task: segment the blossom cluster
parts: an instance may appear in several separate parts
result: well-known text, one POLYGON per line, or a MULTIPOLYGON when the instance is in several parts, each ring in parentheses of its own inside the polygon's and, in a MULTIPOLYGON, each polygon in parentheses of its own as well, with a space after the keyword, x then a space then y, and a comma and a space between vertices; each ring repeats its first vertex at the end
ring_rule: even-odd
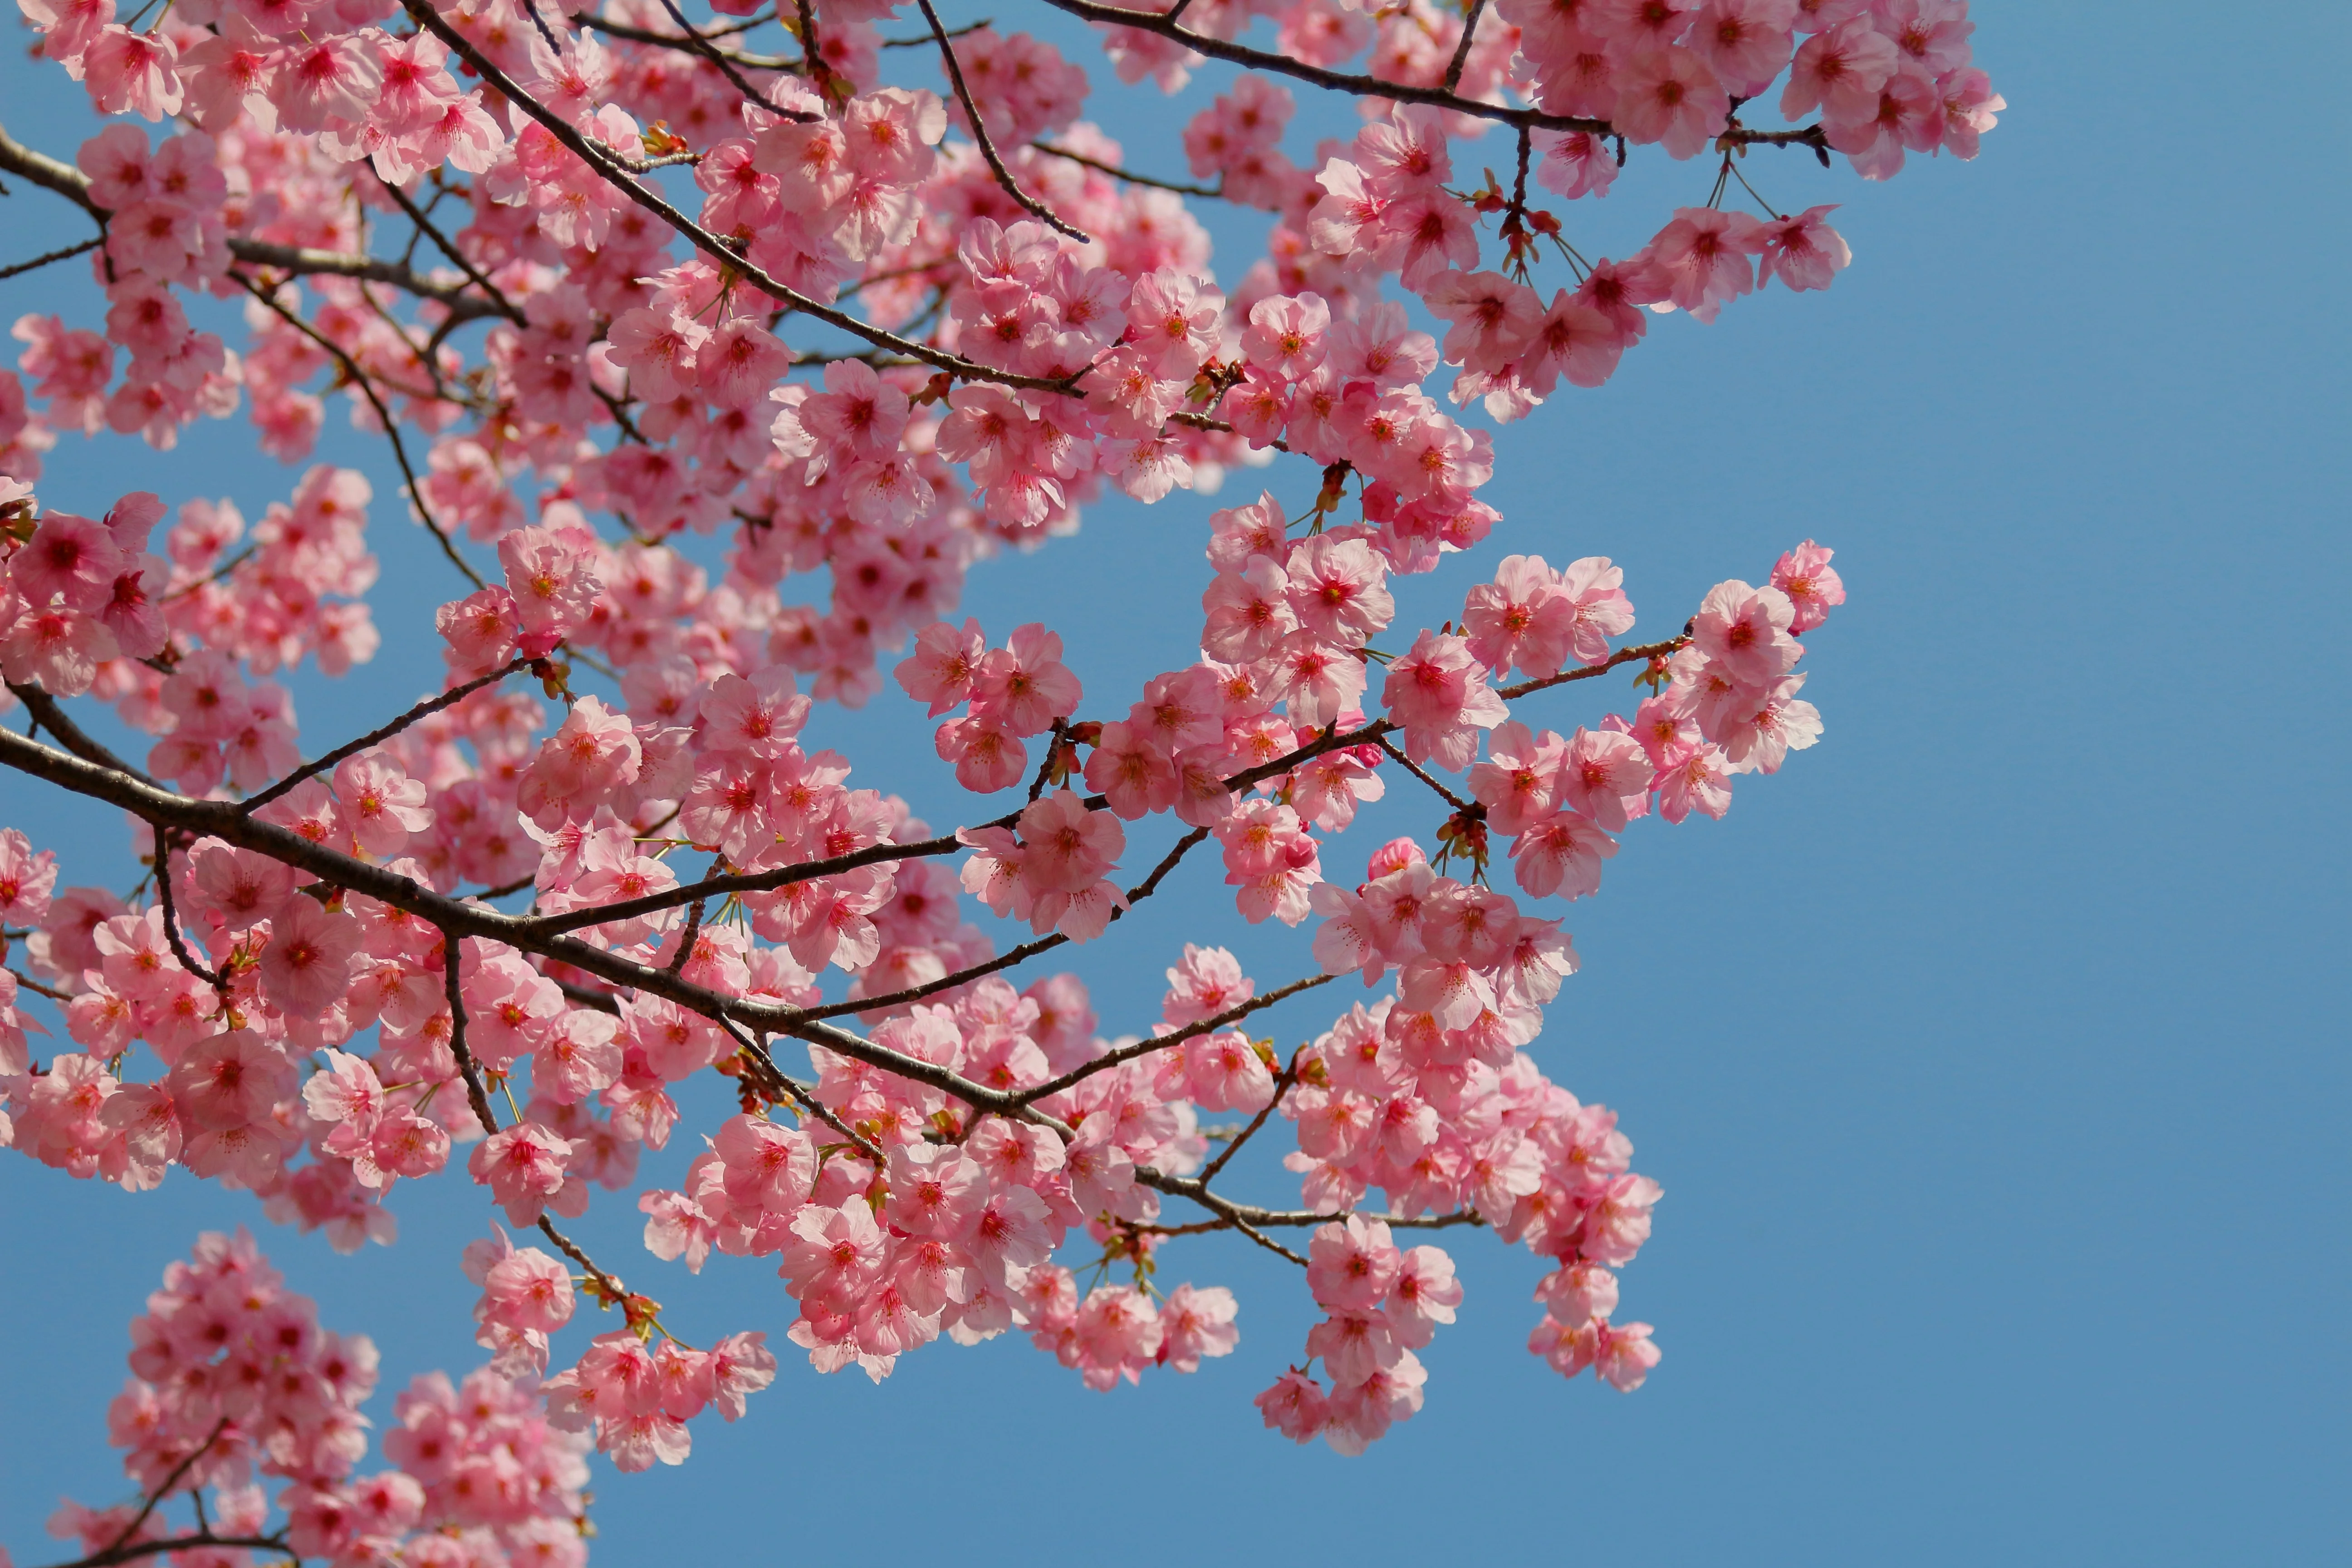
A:
MULTIPOLYGON (((1160 1283, 1176 1248, 1227 1230, 1299 1266, 1320 1319, 1257 1404, 1269 1427, 1355 1454, 1423 1407, 1435 1333, 1465 1303, 1451 1256, 1409 1233, 1476 1225, 1544 1259, 1534 1355, 1632 1390, 1661 1353, 1618 1299, 1660 1197, 1614 1115, 1550 1080, 1535 1054, 1579 956, 1554 900, 1591 897, 1634 820, 1726 816, 1737 779, 1774 773, 1824 732, 1799 660, 1845 589, 1812 540, 1641 645, 1622 569, 1601 554, 1482 558, 1456 616, 1421 625, 1403 589, 1503 532, 1495 426, 1607 381, 1633 345, 1765 289, 1825 290, 1853 258, 1823 201, 1784 214, 1758 189, 1769 160, 1889 178, 1916 153, 1973 158, 1998 110, 1961 0, 1198 1, 1164 16, 1054 0, 1095 22, 1114 75, 1177 93, 1206 45, 1247 68, 1168 140, 1202 188, 1150 172, 1086 119, 1087 73, 1050 39, 984 26, 922 36, 889 0, 825 0, 694 31, 668 0, 608 0, 593 15, 504 0, 254 5, 185 0, 124 21, 110 0, 19 0, 38 46, 113 121, 64 161, 0 138, 0 166, 86 213, 102 323, 27 312, 0 385, 0 670, 43 739, 0 731, 0 763, 128 809, 143 878, 127 891, 61 883, 56 848, 10 826, 0 849, 0 1144, 71 1175, 147 1191, 176 1170, 257 1194, 268 1215, 351 1248, 395 1239, 387 1197, 403 1181, 468 1181, 505 1226, 466 1252, 486 1370, 402 1396, 384 1476, 353 1481, 364 1375, 244 1243, 207 1239, 142 1323, 139 1395, 118 1426, 142 1485, 213 1489, 217 1519, 257 1535, 268 1514, 251 1475, 284 1477, 285 1551, 346 1560, 575 1562, 583 1455, 671 1465, 778 1374, 760 1328, 699 1348, 556 1225, 626 1193, 657 1263, 777 1268, 781 1337, 825 1373, 1016 1331, 1097 1390, 1235 1353, 1241 1302, 1223 1285, 1160 1283), (343 745, 302 729, 286 679, 307 661, 331 679, 378 655, 376 477, 310 464, 251 528, 229 498, 45 508, 60 437, 135 436, 166 449, 194 419, 245 413, 264 452, 308 465, 338 394, 356 431, 385 440, 425 559, 456 573, 446 601, 398 626, 441 660, 437 689, 343 745), (1130 688, 1107 687, 1051 624, 960 616, 969 572, 1066 536, 1104 495, 1187 508, 1244 468, 1265 478, 1137 571, 1143 593, 1199 593, 1201 622, 1130 688), (1229 947, 1185 943, 1155 1020, 1104 1020, 1078 975, 1020 967, 1099 940, 1198 851, 1215 858, 1241 922, 1308 928, 1316 972, 1262 986, 1229 947), (818 712, 904 695, 976 813, 940 832, 819 740, 818 712), (1590 202, 1713 159, 1631 255, 1587 257, 1590 202), (1265 250, 1221 282, 1190 196, 1262 214, 1265 250), (1297 1207, 1240 1201, 1238 1151, 1281 1136, 1297 1207), (1280 76, 1355 96, 1361 120, 1304 154, 1302 104, 1280 76), (1287 1051, 1245 1020, 1352 980, 1287 1051), (1370 803, 1424 818, 1361 858, 1338 845, 1370 803), (1623 668, 1646 696, 1560 718, 1569 686, 1623 668), (692 1155, 677 1189, 639 1190, 639 1162, 677 1140, 692 1155), (71 716, 100 702, 145 750, 127 762, 71 716), (1456 168, 1497 127, 1517 142, 1474 189, 1456 168), (693 1127, 681 1086, 717 1080, 734 1112, 693 1127)), ((94 1555, 131 1514, 74 1522, 94 1555)))
POLYGON ((371 1423, 360 1411, 378 1385, 378 1354, 371 1341, 323 1329, 311 1301, 288 1289, 244 1230, 201 1237, 189 1261, 173 1263, 131 1328, 131 1377, 108 1411, 108 1430, 144 1501, 96 1509, 67 1501, 48 1527, 94 1556, 164 1540, 209 1539, 236 1543, 177 1556, 230 1567, 254 1562, 247 1547, 343 1563, 402 1562, 425 1568, 519 1564, 576 1568, 584 1562, 585 1441, 552 1425, 532 1388, 485 1367, 455 1386, 440 1373, 418 1376, 398 1397, 382 1447, 393 1468, 359 1475, 371 1423), (157 1506, 182 1495, 196 1501, 198 1531, 188 1537, 157 1506))

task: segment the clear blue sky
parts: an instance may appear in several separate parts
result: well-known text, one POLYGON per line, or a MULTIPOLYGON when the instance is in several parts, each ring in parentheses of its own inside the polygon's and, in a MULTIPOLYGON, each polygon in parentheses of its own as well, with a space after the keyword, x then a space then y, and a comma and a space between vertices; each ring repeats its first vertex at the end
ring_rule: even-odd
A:
MULTIPOLYGON (((1243 1298, 1241 1349, 1199 1373, 1094 1395, 1018 1338, 912 1355, 882 1388, 793 1365, 738 1426, 699 1422, 687 1468, 596 1481, 600 1563, 905 1558, 1427 1562, 1432 1552, 1670 1563, 2300 1563, 2341 1559, 2347 1538, 2345 808, 2346 348, 2339 5, 2273 6, 2247 26, 2204 5, 2005 5, 1979 3, 1979 55, 2012 106, 1975 164, 1937 160, 1876 187, 1794 156, 1749 168, 1781 207, 1834 199, 1857 259, 1829 294, 1739 303, 1712 328, 1666 320, 1604 391, 1562 397, 1499 441, 1496 540, 1409 604, 1433 621, 1507 550, 1615 556, 1652 634, 1809 534, 1834 546, 1852 596, 1806 660, 1829 732, 1777 779, 1745 782, 1725 823, 1641 824, 1571 924, 1584 959, 1537 1051, 1563 1084, 1622 1110, 1641 1168, 1665 1185, 1655 1241, 1625 1274, 1625 1313, 1657 1324, 1665 1363, 1637 1395, 1559 1380, 1523 1352, 1538 1263, 1482 1236, 1450 1236, 1470 1299, 1432 1350, 1428 1407, 1359 1461, 1265 1434, 1246 1401, 1297 1353, 1308 1308, 1286 1265, 1213 1240, 1170 1256, 1162 1278, 1231 1283, 1243 1298)), ((56 1495, 119 1496, 102 1403, 121 1382, 127 1318, 196 1230, 258 1214, 184 1177, 136 1198, 9 1159, 0 1172, 0 1293, 19 1336, 0 1371, 0 1541, 34 1563, 56 1495)), ((1160 603, 1164 561, 1197 551, 1206 504, 1181 495, 1157 508, 1099 507, 1078 537, 974 572, 965 605, 995 629, 1036 617, 1060 626, 1094 695, 1182 660, 1195 590, 1160 603)), ((455 1251, 488 1217, 472 1190, 450 1180, 400 1190, 401 1244, 339 1260, 316 1238, 265 1238, 329 1321, 377 1338, 389 1380, 474 1361, 455 1251)), ((332 450, 375 475, 385 656, 341 692, 297 688, 314 740, 433 682, 429 607, 451 592, 404 528, 386 459, 346 437, 332 450)), ((43 492, 85 510, 128 485, 237 498, 251 517, 292 479, 213 430, 170 457, 68 443, 43 492)), ((720 1259, 698 1282, 635 1251, 635 1213, 607 1200, 581 1228, 698 1342, 793 1315, 766 1268, 720 1259)), ((1164 895, 1078 966, 1113 1029, 1153 1015, 1161 967, 1186 936, 1241 931, 1207 879, 1164 895)), ((869 739, 904 712, 883 704, 824 729, 941 825, 962 805, 921 731, 869 739)), ((119 824, 0 780, 0 816, 68 851, 68 880, 127 880, 119 824)), ((81 133, 70 97, 14 54, 0 68, 0 116, 16 135, 68 154, 81 133)), ((1706 173, 1641 157, 1592 224, 1612 243, 1706 192, 1706 173)), ((11 183, 9 256, 74 237, 51 199, 11 183)), ((1103 113, 1137 163, 1174 172, 1174 117, 1103 113)), ((1301 934, 1257 930, 1234 942, 1264 984, 1309 969, 1301 934)), ((56 306, 47 277, 0 283, 0 318, 56 306)), ((1604 710, 1583 687, 1541 717, 1561 727, 1604 710)), ((1264 1196, 1289 1191, 1269 1160, 1247 1173, 1264 1196)))

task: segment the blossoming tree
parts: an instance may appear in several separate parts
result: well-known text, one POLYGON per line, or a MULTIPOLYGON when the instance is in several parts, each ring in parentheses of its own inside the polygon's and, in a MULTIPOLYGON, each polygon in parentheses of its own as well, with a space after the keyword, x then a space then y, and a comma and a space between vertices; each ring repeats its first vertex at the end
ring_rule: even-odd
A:
POLYGON ((1425 1352, 1463 1297, 1436 1231, 1476 1226, 1550 1260, 1529 1349, 1554 1369, 1637 1388, 1660 1352, 1618 1297, 1659 1196, 1606 1108, 1580 1103, 1528 1053, 1577 960, 1555 903, 1592 895, 1634 818, 1711 816, 1822 733, 1799 658, 1844 590, 1812 541, 1721 584, 1644 641, 1612 562, 1507 554, 1443 626, 1400 625, 1391 579, 1437 571, 1499 529, 1487 430, 1603 384, 1659 316, 1714 316, 1759 289, 1822 290, 1850 258, 1823 206, 1777 211, 1765 164, 1811 157, 1882 181, 1924 153, 1971 157, 2002 102, 1970 60, 1965 0, 1178 0, 1165 12, 1042 0, 1094 28, 1118 81, 1180 98, 1204 58, 1242 68, 1182 122, 1184 170, 1130 156, 1085 119, 1088 76, 1048 41, 883 0, 674 1, 327 0, 19 0, 45 60, 111 121, 78 148, 0 137, 0 171, 81 210, 86 241, 7 268, 87 267, 108 301, 103 321, 23 316, 18 374, 0 370, 0 668, 23 729, 0 731, 10 825, 0 848, 0 1146, 135 1193, 169 1179, 218 1182, 345 1249, 392 1238, 385 1195, 404 1180, 478 1184, 488 1237, 467 1251, 487 1366, 410 1384, 364 1477, 371 1347, 323 1330, 244 1237, 206 1236, 132 1324, 131 1383, 110 1421, 137 1498, 58 1516, 83 1562, 579 1563, 584 1457, 668 1464, 779 1374, 766 1325, 697 1347, 670 1331, 647 1277, 775 1266, 779 1336, 824 1373, 1017 1331, 1099 1390, 1235 1352, 1237 1300, 1222 1286, 1168 1282, 1220 1235, 1297 1263, 1321 1321, 1260 1368, 1265 1425, 1354 1454, 1422 1406, 1425 1352), (300 468, 338 396, 386 454, 452 596, 397 636, 439 639, 445 687, 362 734, 301 732, 279 672, 342 673, 377 650, 368 480, 314 465, 250 526, 231 501, 104 493, 56 444, 114 434, 167 449, 192 421, 247 417, 264 451, 300 468), (1129 690, 1090 689, 1051 627, 955 618, 971 562, 1066 533, 1109 487, 1202 529, 1198 655, 1129 690), (1244 922, 1312 923, 1316 972, 1265 984, 1221 946, 1171 952, 1160 1017, 1100 1019, 1059 958, 1213 855, 1244 922), (969 819, 937 830, 844 755, 800 742, 813 702, 860 706, 889 679, 928 710, 969 819), (66 885, 40 785, 121 807, 148 874, 135 888, 66 885), (1579 211, 1621 182, 1660 205, 1654 238, 1620 260, 1578 249, 1579 211), (1194 203, 1264 213, 1265 252, 1220 287, 1194 203), (593 1258, 562 1228, 594 1199, 641 1209, 647 1258, 593 1258), (1340 852, 1360 805, 1395 790, 1426 801, 1426 832, 1340 852), (1283 146, 1299 92, 1355 110, 1360 128, 1296 163, 1283 146), (1294 1191, 1242 1196, 1226 1173, 1237 1151, 1282 1132, 1294 1191), (699 1140, 683 1190, 634 1191, 639 1150, 699 1140), (1633 712, 1560 717, 1570 684, 1630 672, 1633 712), (684 1128, 674 1088, 723 1075, 738 1113, 684 1128), (1217 510, 1192 498, 1236 468, 1265 470, 1259 499, 1217 510), (152 744, 128 756, 85 727, 100 703, 152 744), (1474 184, 1455 165, 1466 142, 1508 172, 1474 184), (1286 1003, 1288 1048, 1253 1032, 1286 1003))

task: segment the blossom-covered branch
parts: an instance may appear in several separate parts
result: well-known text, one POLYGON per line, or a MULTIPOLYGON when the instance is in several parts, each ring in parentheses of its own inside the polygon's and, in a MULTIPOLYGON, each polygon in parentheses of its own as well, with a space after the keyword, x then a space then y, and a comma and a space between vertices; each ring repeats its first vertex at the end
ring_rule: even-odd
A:
POLYGON ((1701 330, 1726 310, 1805 309, 1852 261, 1804 160, 1743 160, 1755 145, 1800 145, 1873 183, 1939 153, 1973 159, 1999 109, 1959 0, 1182 4, 1158 12, 1066 0, 1123 84, 1179 95, 1202 58, 1243 68, 1141 160, 1087 120, 1087 73, 1050 40, 877 0, 609 0, 593 14, 512 0, 262 12, 181 0, 147 17, 25 0, 42 62, 68 73, 107 122, 65 162, 0 136, 0 168, 79 206, 100 232, 8 282, 58 292, 0 379, 0 674, 31 721, 0 739, 20 816, 0 849, 0 1148, 137 1193, 174 1178, 251 1191, 272 1222, 387 1244, 397 1183, 470 1179, 496 1221, 461 1259, 488 1367, 400 1397, 376 1477, 352 1473, 372 1358, 318 1329, 246 1241, 208 1237, 149 1308, 160 1319, 235 1298, 215 1335, 137 1334, 140 1421, 121 1423, 139 1503, 60 1516, 89 1562, 246 1544, 329 1561, 579 1562, 584 1457, 670 1464, 774 1374, 759 1331, 692 1344, 568 1222, 622 1194, 663 1266, 776 1268, 788 1292, 774 1328, 824 1373, 1016 1331, 1097 1389, 1235 1354, 1242 1302, 1222 1285, 1165 1282, 1237 1237, 1300 1266, 1318 1318, 1255 1400, 1267 1426, 1354 1454, 1422 1407, 1429 1351, 1465 1300, 1448 1253, 1410 1233, 1474 1227, 1539 1258, 1533 1351, 1554 1369, 1638 1387, 1661 1352, 1617 1297, 1661 1198, 1611 1112, 1551 1080, 1544 1041, 1580 960, 1565 922, 1643 822, 1712 817, 1822 735, 1810 658, 1844 586, 1811 540, 1680 599, 1648 640, 1613 560, 1515 553, 1494 482, 1513 425, 1595 393, 1654 334, 1701 330), (967 575, 1020 571, 1112 492, 1193 519, 1122 580, 1186 606, 1182 637, 1151 647, 1155 615, 1119 621, 1150 678, 1107 687, 1051 626, 962 616, 967 575), (438 658, 418 701, 306 743, 289 671, 336 678, 383 651, 369 477, 311 460, 333 401, 384 445, 405 511, 465 577, 459 598, 385 607, 394 649, 438 658), (167 450, 199 419, 236 419, 295 476, 267 498, 116 493, 71 443, 128 437, 167 450), (1261 989, 1227 933, 1159 952, 1129 910, 1183 878, 1222 882, 1233 927, 1307 927, 1315 972, 1261 989), (60 887, 61 795, 127 811, 135 869, 60 887), (249 1351, 332 1393, 230 1423, 188 1391, 249 1351), (460 1496, 416 1444, 476 1454, 475 1425, 530 1481, 460 1496), (873 777, 871 734, 919 710, 939 773, 873 777), (1157 1012, 1072 973, 1113 942, 1125 973, 1165 970, 1157 1012), (1261 249, 1219 280, 1197 202, 1223 201, 1261 249), (1587 197, 1655 204, 1628 253, 1603 253, 1587 197), (1402 837, 1362 837, 1391 783, 1442 802, 1402 837), (683 1135, 697 1150, 674 1190, 640 1183, 638 1159, 683 1135), (908 803, 930 787, 977 797, 938 832, 908 803), (1400 581, 1444 572, 1458 597, 1422 618, 1400 581), (1509 143, 1476 183, 1468 149, 1500 124, 1509 143), (574 1336, 579 1295, 620 1316, 574 1336))

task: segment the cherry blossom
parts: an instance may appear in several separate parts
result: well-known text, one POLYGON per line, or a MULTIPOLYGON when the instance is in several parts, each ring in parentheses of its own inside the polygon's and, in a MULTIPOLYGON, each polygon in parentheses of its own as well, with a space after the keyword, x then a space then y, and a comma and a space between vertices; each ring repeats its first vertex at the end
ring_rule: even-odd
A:
POLYGON ((204 1494, 198 1548, 337 1562, 578 1562, 588 1455, 617 1469, 690 1458, 698 1423, 744 1415, 789 1343, 814 1373, 894 1374, 899 1357, 1023 1334, 1064 1372, 1104 1393, 1241 1358, 1266 1426, 1353 1455, 1440 1398, 1463 1303, 1454 1257, 1419 1236, 1474 1222, 1543 1261, 1535 1355, 1632 1391, 1661 1363, 1648 1323, 1616 1320, 1662 1193, 1614 1113, 1545 1071, 1544 1038, 1580 961, 1561 904, 1599 895, 1604 867, 1825 736, 1835 689, 1798 667, 1846 598, 1831 549, 1808 539, 1771 563, 1763 584, 1640 584, 1655 640, 1638 642, 1625 570, 1608 555, 1553 565, 1504 517, 1493 428, 1601 389, 1652 332, 1697 331, 1727 310, 1821 310, 1861 205, 1774 205, 1776 159, 1843 158, 1841 184, 1974 157, 2004 108, 1958 0, 1664 0, 1376 12, 1307 0, 1129 16, 1099 38, 1111 77, 1180 94, 1210 53, 1242 67, 1171 120, 1162 147, 1122 148, 1087 119, 1087 68, 1039 37, 985 26, 885 49, 884 0, 819 0, 787 20, 724 0, 725 33, 631 2, 592 18, 542 7, 163 7, 24 0, 38 57, 80 85, 106 123, 79 147, 0 144, 0 167, 96 223, 79 265, 97 294, 26 314, 0 375, 0 669, 30 723, 0 731, 0 762, 25 777, 0 827, 0 1144, 74 1179, 216 1182, 336 1247, 393 1244, 388 1193, 404 1180, 457 1183, 492 1226, 461 1258, 488 1365, 362 1416, 375 1364, 292 1296, 244 1237, 206 1236, 136 1324, 115 1434, 145 1505, 60 1515, 90 1559, 165 1539, 158 1511, 204 1494), (1060 543, 1112 489, 1154 512, 1116 602, 1140 648, 1180 616, 1140 679, 1103 676, 1098 650, 1002 575, 1060 543), (259 449, 294 470, 234 497, 112 494, 79 443, 133 437, 169 450, 197 419, 249 420, 259 449), (1302 1344, 1246 1343, 1213 1244, 1256 1245, 1299 1268, 1317 1317, 1302 1344), (641 1286, 754 1265, 781 1276, 774 1321, 700 1343, 641 1286), (1271 944, 1172 939, 1129 917, 1164 887, 1229 897, 1231 931, 1311 923, 1311 972, 1267 974, 1271 944), (334 679, 387 652, 422 660, 432 690, 365 721, 291 698, 294 672, 334 679), (141 873, 100 888, 42 788, 128 809, 141 873), (1158 1017, 1097 1004, 1077 943, 1142 942, 1158 1017), (564 1225, 597 1205, 635 1203, 647 1258, 593 1258, 564 1225), (375 598, 379 551, 410 551, 444 585, 421 604, 375 598), (331 414, 382 447, 367 470, 311 460, 331 414), (255 1420, 212 1415, 214 1381, 266 1364, 255 1420), (1255 214, 1239 261, 1213 254, 1199 203, 1255 214), (1423 814, 1390 843, 1345 843, 1367 802, 1423 814), (1360 108, 1339 140, 1299 137, 1336 94, 1360 108), (1613 258, 1592 238, 1595 202, 1636 222, 1613 258), (873 731, 922 709, 922 746, 881 748, 873 731), (683 1152, 674 1190, 639 1180, 646 1151, 683 1152), (1630 717, 1569 688, 1615 672, 1630 717))

